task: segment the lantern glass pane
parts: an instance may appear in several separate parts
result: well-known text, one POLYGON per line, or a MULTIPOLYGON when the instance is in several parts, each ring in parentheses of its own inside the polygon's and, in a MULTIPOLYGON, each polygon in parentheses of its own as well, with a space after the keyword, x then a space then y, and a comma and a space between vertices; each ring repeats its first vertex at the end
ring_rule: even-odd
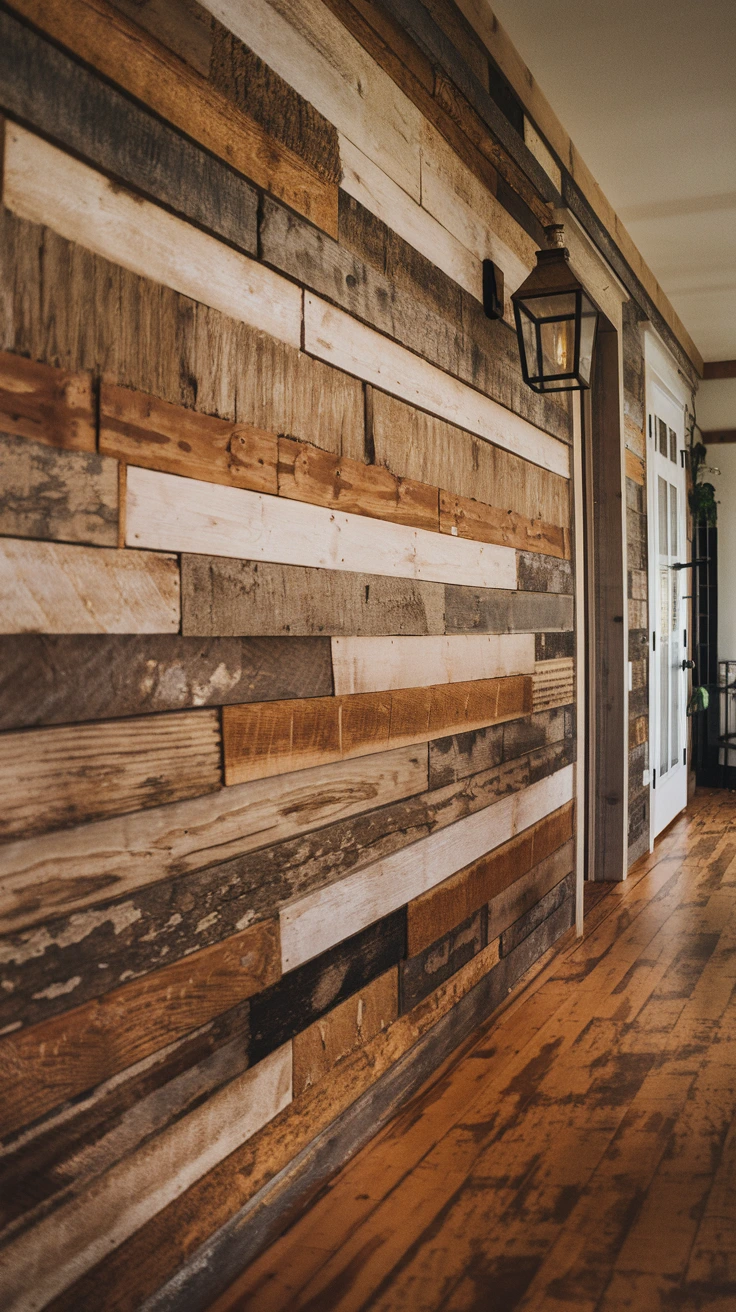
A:
POLYGON ((543 371, 546 378, 551 378, 557 375, 571 375, 575 366, 575 320, 571 318, 540 324, 543 361, 543 371))
POLYGON ((528 313, 538 320, 553 319, 576 314, 576 296, 574 292, 569 292, 529 297, 524 303, 528 313))
POLYGON ((580 331, 579 366, 578 372, 581 383, 585 386, 589 386, 592 372, 592 359, 595 340, 597 317, 597 312, 587 297, 583 294, 582 299, 580 331))
POLYGON ((541 370, 537 350, 536 328, 534 322, 523 313, 520 317, 523 337, 523 341, 528 373, 530 377, 535 378, 540 376, 541 370))

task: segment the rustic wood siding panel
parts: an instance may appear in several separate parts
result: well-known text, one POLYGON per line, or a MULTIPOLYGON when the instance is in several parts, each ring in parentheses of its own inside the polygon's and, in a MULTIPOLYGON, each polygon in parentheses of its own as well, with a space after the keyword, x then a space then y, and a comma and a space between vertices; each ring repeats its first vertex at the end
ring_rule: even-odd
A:
POLYGON ((544 746, 564 740, 572 732, 562 708, 525 716, 511 722, 440 738, 430 743, 429 754, 430 787, 442 787, 544 746))
POLYGON ((535 671, 533 678, 533 710, 537 711, 556 706, 572 704, 575 699, 574 670, 574 661, 570 658, 560 658, 536 662, 535 671))
POLYGON ((322 1017, 296 1035, 292 1041, 293 1055, 293 1089, 295 1098, 325 1078, 339 1062, 383 1032, 398 1017, 398 969, 393 967, 354 994, 333 1007, 322 1017))
POLYGON ((310 445, 280 437, 278 449, 278 490, 282 496, 351 513, 365 515, 436 532, 439 526, 438 489, 391 475, 388 470, 346 458, 339 459, 310 445))
POLYGON ((126 191, 86 165, 17 126, 5 124, 4 202, 19 217, 49 226, 68 240, 74 241, 140 275, 153 279, 296 347, 300 346, 301 292, 284 279, 157 206, 126 191))
POLYGON ((0 1078, 3 1093, 2 1132, 7 1133, 104 1080, 273 983, 280 975, 278 922, 265 921, 200 952, 63 1015, 0 1040, 3 1074, 0 1078))
POLYGON ((217 790, 221 783, 221 739, 218 712, 202 710, 160 716, 21 732, 0 736, 0 784, 4 797, 0 838, 32 834, 198 796, 217 790))
POLYGON ((362 927, 436 885, 459 869, 568 801, 572 791, 572 767, 568 766, 546 779, 416 844, 412 848, 379 862, 327 888, 309 895, 280 912, 283 971, 291 970, 330 946, 337 935, 358 932, 362 927))
POLYGON ((236 488, 221 486, 130 466, 127 479, 126 542, 133 547, 217 555, 362 572, 368 568, 387 576, 454 582, 467 577, 479 586, 516 587, 515 557, 511 549, 450 539, 439 534, 398 524, 391 525, 305 503, 283 500, 236 488))
POLYGON ((226 707, 223 713, 223 744, 225 783, 235 784, 320 764, 427 741, 462 726, 468 729, 525 714, 531 707, 532 682, 529 676, 504 679, 491 679, 386 692, 347 695, 306 701, 276 702, 226 707))
POLYGON ((0 533, 10 536, 111 546, 118 545, 118 466, 116 461, 88 452, 58 451, 42 443, 0 433, 0 533))
POLYGON ((485 632, 489 633, 520 632, 537 633, 541 630, 554 631, 572 631, 574 618, 573 597, 550 593, 508 592, 492 589, 475 589, 468 587, 456 587, 446 590, 445 618, 447 633, 485 632))
POLYGON ((179 572, 176 559, 170 555, 10 539, 0 540, 0 625, 5 633, 176 633, 180 625, 180 597, 179 572))
POLYGON ((534 668, 533 639, 525 634, 461 635, 446 637, 406 638, 332 638, 332 650, 334 687, 337 695, 416 687, 529 674, 534 668))
POLYGON ((258 781, 139 814, 134 826, 122 819, 108 819, 49 836, 19 840, 0 849, 0 925, 11 932, 54 916, 92 906, 164 879, 207 867, 294 836, 427 789, 427 755, 411 747, 284 776, 280 781, 258 781))
POLYGON ((0 730, 113 718, 196 707, 326 696, 332 691, 330 643, 327 638, 195 638, 176 635, 24 635, 0 636, 0 730))
MULTIPOLYGON (((505 889, 494 896, 488 904, 489 937, 496 937, 518 922, 529 913, 533 913, 544 897, 574 871, 575 860, 574 839, 571 838, 535 864, 531 869, 517 878, 505 889)), ((542 844, 537 843, 537 856, 544 850, 542 844)), ((532 932, 536 925, 531 923, 527 932, 532 932)), ((503 938, 502 945, 508 950, 509 940, 503 945, 503 938)), ((542 916, 537 920, 537 924, 546 917, 542 916)), ((565 897, 571 892, 567 888, 565 897)), ((558 827, 557 836, 562 831, 558 827)))
POLYGON ((423 951, 400 964, 400 1010, 404 1012, 412 1009, 436 988, 465 965, 487 945, 487 909, 482 908, 469 917, 423 951))
POLYGON ((30 439, 67 450, 94 452, 96 448, 95 419, 91 375, 84 373, 58 369, 3 351, 0 355, 0 431, 30 439))

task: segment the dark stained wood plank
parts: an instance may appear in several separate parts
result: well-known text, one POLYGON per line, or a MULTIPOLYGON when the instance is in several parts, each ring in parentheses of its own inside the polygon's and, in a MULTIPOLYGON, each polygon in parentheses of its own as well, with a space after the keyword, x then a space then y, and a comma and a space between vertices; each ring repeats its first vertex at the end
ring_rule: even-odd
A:
POLYGON ((572 725, 567 721, 565 708, 558 708, 522 717, 511 722, 447 736, 429 743, 429 769, 430 787, 442 787, 515 758, 546 745, 559 742, 572 736, 572 725))
MULTIPOLYGON (((485 632, 492 633, 512 632, 571 631, 573 626, 574 610, 572 597, 551 592, 532 592, 474 588, 448 584, 446 591, 445 616, 447 633, 485 632)), ((540 557, 544 561, 554 558, 540 557)))
POLYGON ((0 1115, 3 1134, 30 1122, 61 1103, 100 1083, 233 1007, 274 982, 281 973, 278 922, 265 921, 197 953, 49 1021, 0 1040, 0 1088, 3 1094, 0 1115))
POLYGON ((532 907, 521 916, 506 930, 501 935, 500 955, 505 956, 524 941, 532 931, 536 929, 550 916, 557 912, 568 899, 574 898, 575 888, 575 873, 571 871, 532 907))
POLYGON ((536 634, 535 645, 535 660, 538 662, 550 659, 573 658, 575 654, 575 633, 570 630, 566 632, 553 632, 547 631, 536 634))
POLYGON ((487 909, 483 907, 417 954, 402 962, 399 969, 400 985, 400 1012, 409 1011, 487 946, 487 909))
POLYGON ((0 354, 0 431, 32 439, 63 449, 92 452, 96 451, 96 426, 90 374, 60 369, 3 350, 0 354))
POLYGON ((172 129, 6 13, 0 17, 0 77, 3 88, 2 104, 8 111, 104 171, 249 254, 257 254, 257 192, 231 168, 172 129))
POLYGON ((205 77, 209 75, 213 38, 213 21, 211 15, 195 0, 112 0, 113 6, 143 28, 174 53, 205 77))
POLYGON ((200 710, 161 716, 21 731, 0 736, 0 780, 4 801, 0 825, 0 837, 30 836, 92 820, 195 797, 217 790, 221 783, 221 744, 219 718, 215 710, 200 710))
MULTIPOLYGON (((537 593, 572 594, 574 588, 572 567, 569 561, 556 559, 552 556, 526 551, 519 551, 517 556, 518 564, 518 585, 520 589, 537 593)), ((550 627, 541 623, 540 628, 550 627)))
POLYGON ((345 512, 364 515, 438 532, 438 489, 394 476, 388 470, 344 457, 338 457, 311 445, 280 437, 278 443, 278 493, 288 498, 338 509, 345 512))
POLYGON ((324 181, 309 165, 267 133, 250 117, 185 63, 102 0, 43 0, 17 0, 16 11, 93 67, 230 166, 274 194, 330 232, 337 231, 337 186, 324 181))
MULTIPOLYGON (((571 837, 567 842, 553 851, 493 898, 488 905, 488 928, 489 938, 494 938, 508 931, 527 915, 533 913, 542 900, 574 871, 575 861, 575 840, 571 837)), ((544 919, 543 915, 529 925, 529 933, 544 919)), ((596 887, 587 880, 585 887, 596 887)), ((518 943, 522 940, 524 934, 518 934, 518 943)), ((574 877, 571 891, 574 892, 574 877)), ((503 950, 501 955, 508 955, 503 950)))
POLYGON ((70 1115, 70 1108, 46 1119, 4 1156, 0 1170, 0 1226, 4 1227, 38 1207, 48 1208, 82 1195, 98 1174, 112 1167, 126 1153, 134 1151, 153 1134, 160 1133, 203 1099, 247 1068, 249 1029, 249 1005, 247 1001, 166 1046, 143 1063, 136 1064, 110 1084, 104 1084, 92 1095, 87 1095, 70 1115))
MULTIPOLYGON (((293 784, 280 808, 277 801, 260 824, 266 834, 278 824, 280 809, 286 814, 280 825, 290 834, 265 845, 259 833, 240 855, 222 860, 223 822, 234 828, 230 817, 219 818, 216 798, 212 799, 211 835, 203 832, 201 816, 174 816, 196 846, 188 862, 181 858, 151 871, 151 859, 134 886, 119 890, 115 877, 116 855, 112 841, 100 842, 101 858, 83 871, 99 894, 81 919, 72 896, 86 893, 79 862, 71 863, 75 886, 64 889, 64 867, 48 870, 39 889, 32 887, 5 925, 3 980, 13 987, 0 990, 0 1029, 11 1023, 33 1024, 117 987, 131 969, 139 977, 236 933, 241 925, 261 921, 295 899, 351 874, 356 868, 381 859, 565 766, 568 755, 561 744, 552 744, 525 757, 428 792, 417 761, 402 786, 367 787, 365 776, 356 780, 342 809, 334 801, 338 789, 348 794, 347 783, 325 776, 311 815, 303 811, 308 789, 298 787, 301 775, 285 776, 293 784), (29 902, 32 907, 31 927, 24 929, 21 917, 29 902), (75 985, 63 994, 52 986, 74 979, 75 985), (295 826, 293 814, 305 817, 295 826)), ((154 851, 160 840, 144 831, 143 838, 154 851)), ((464 914, 470 914, 489 899, 490 893, 464 914)), ((451 919, 434 937, 458 923, 451 919)), ((138 832, 145 823, 145 815, 138 820, 138 832)))
POLYGON ((246 424, 235 424, 162 401, 153 396, 103 383, 100 392, 100 450, 127 463, 199 479, 274 494, 278 491, 278 439, 275 435, 246 424))
POLYGON ((330 643, 327 638, 200 638, 171 635, 18 635, 0 636, 0 730, 105 719, 206 706, 330 695, 332 686, 330 643))
MULTIPOLYGON (((570 838, 573 824, 573 804, 569 803, 544 819, 411 902, 408 906, 408 955, 415 956, 492 899, 570 838)), ((492 922, 490 932, 494 932, 492 922)))
POLYGON ((278 982, 250 999, 250 1063, 254 1064, 310 1025, 322 1015, 397 964, 405 955, 406 935, 406 909, 402 908, 283 976, 278 982))
POLYGON ((722 361, 705 361, 703 378, 706 380, 730 378, 736 377, 736 360, 726 360, 722 361))
POLYGON ((293 1091, 295 1099, 328 1075, 337 1064, 387 1028, 398 1017, 398 968, 394 966, 350 997, 333 1007, 317 1021, 295 1035, 292 1043, 293 1059, 293 1091))
POLYGON ((256 703, 226 707, 223 713, 223 754, 226 784, 231 784, 426 741, 461 725, 467 730, 529 713, 532 704, 532 677, 514 676, 506 678, 477 680, 418 688, 403 688, 381 693, 349 694, 329 698, 256 703))
POLYGON ((212 45, 209 73, 211 83, 245 113, 259 123, 270 136, 300 157, 327 183, 339 184, 341 171, 337 128, 226 28, 215 20, 212 25, 212 45))
POLYGON ((89 452, 55 450, 46 444, 0 433, 0 533, 8 536, 116 547, 118 543, 118 466, 115 460, 89 452))
POLYGON ((182 632, 192 635, 334 635, 353 636, 391 634, 422 635, 443 633, 446 589, 443 584, 339 571, 184 554, 181 563, 183 608, 182 632))

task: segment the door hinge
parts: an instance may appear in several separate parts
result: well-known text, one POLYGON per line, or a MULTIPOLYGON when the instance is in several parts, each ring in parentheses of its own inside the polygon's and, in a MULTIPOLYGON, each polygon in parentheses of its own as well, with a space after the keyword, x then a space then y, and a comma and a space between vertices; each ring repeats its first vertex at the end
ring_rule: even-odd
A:
POLYGON ((652 650, 656 652, 656 631, 652 631, 652 650))
POLYGON ((656 788, 656 767, 652 772, 652 785, 655 790, 656 788))
POLYGON ((687 765, 687 748, 683 748, 683 765, 687 765))
POLYGON ((687 646, 687 629, 683 629, 683 646, 686 650, 687 646))

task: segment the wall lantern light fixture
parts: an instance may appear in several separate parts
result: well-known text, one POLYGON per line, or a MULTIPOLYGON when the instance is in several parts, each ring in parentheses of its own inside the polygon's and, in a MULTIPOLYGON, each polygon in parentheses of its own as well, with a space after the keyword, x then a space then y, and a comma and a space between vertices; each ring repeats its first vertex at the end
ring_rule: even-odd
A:
POLYGON ((593 353, 599 312, 571 267, 569 251, 564 246, 564 225, 554 224, 545 228, 552 248, 536 252, 537 265, 512 296, 524 380, 533 390, 540 393, 590 388, 593 353))

